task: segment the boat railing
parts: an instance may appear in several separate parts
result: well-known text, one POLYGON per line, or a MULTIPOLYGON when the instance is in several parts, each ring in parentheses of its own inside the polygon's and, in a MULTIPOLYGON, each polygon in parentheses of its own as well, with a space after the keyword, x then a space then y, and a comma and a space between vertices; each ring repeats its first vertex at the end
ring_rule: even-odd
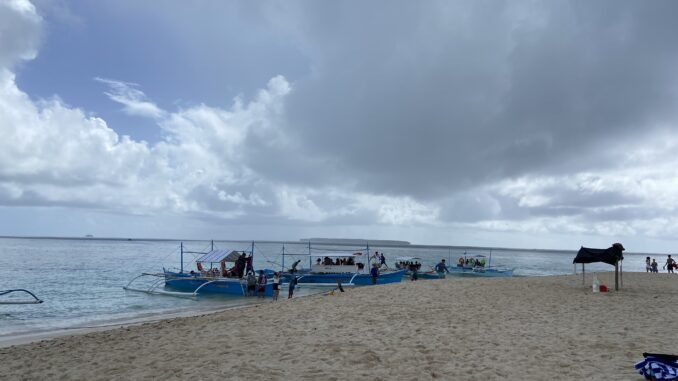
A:
POLYGON ((10 290, 6 290, 0 291, 0 296, 8 295, 16 292, 20 292, 27 293, 35 299, 23 300, 0 300, 0 304, 39 304, 44 302, 43 300, 39 299, 36 295, 29 291, 24 289, 14 289, 10 290))
POLYGON ((161 273, 142 273, 142 274, 134 278, 125 286, 122 288, 127 291, 141 292, 154 295, 161 295, 179 297, 185 297, 192 298, 198 295, 194 293, 180 292, 167 291, 159 289, 162 284, 163 286, 166 279, 165 274, 161 273), (132 283, 139 279, 143 277, 149 277, 147 276, 159 278, 155 280, 147 287, 143 288, 132 287, 132 283))

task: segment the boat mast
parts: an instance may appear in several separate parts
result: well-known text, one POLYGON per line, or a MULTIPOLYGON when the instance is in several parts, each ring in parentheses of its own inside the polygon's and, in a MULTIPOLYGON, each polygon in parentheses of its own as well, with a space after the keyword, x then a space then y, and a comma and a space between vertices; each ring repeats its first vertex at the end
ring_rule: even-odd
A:
POLYGON ((183 273, 183 242, 182 241, 180 247, 181 247, 180 264, 180 273, 183 273))
POLYGON ((367 262, 368 272, 371 268, 370 253, 369 242, 368 240, 366 243, 367 258, 368 264, 367 262))
POLYGON ((284 271, 285 266, 284 268, 285 252, 285 245, 283 242, 282 249, 282 259, 281 272, 284 271))
POLYGON ((490 251, 488 264, 488 268, 492 267, 491 266, 492 250, 491 248, 490 251))
POLYGON ((309 239, 308 243, 308 247, 309 263, 309 268, 313 267, 312 266, 311 249, 311 240, 309 239))

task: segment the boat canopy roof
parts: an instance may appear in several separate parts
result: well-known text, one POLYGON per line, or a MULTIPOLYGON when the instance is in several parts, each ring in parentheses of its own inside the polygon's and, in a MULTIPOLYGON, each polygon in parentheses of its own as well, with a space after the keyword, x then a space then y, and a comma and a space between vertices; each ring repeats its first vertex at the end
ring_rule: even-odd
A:
POLYGON ((396 261, 409 261, 420 260, 422 259, 418 257, 408 256, 403 256, 395 258, 396 261))
POLYGON ((222 250, 213 250, 209 252, 204 254, 196 260, 196 262, 205 263, 216 263, 224 261, 225 262, 235 262, 241 255, 241 253, 237 251, 228 249, 222 250))
POLYGON ((340 257, 356 257, 361 256, 364 254, 361 252, 356 252, 352 253, 333 253, 313 254, 309 255, 312 257, 335 257, 333 258, 340 257))
POLYGON ((478 254, 476 255, 466 255, 465 253, 464 257, 475 258, 484 258, 487 256, 478 254))

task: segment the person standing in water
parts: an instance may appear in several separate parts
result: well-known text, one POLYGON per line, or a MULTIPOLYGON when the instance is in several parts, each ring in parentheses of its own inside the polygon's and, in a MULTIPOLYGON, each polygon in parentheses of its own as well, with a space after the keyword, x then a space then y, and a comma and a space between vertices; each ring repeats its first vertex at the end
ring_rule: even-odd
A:
POLYGON ((288 299, 290 299, 293 297, 293 293, 296 285, 297 283, 297 277, 295 276, 293 276, 289 283, 289 286, 288 299))
POLYGON ((442 279, 445 278, 445 274, 446 272, 449 273, 449 271, 445 263, 445 259, 443 259, 435 266, 435 270, 440 278, 442 279))
POLYGON ((646 266, 646 272, 652 272, 651 260, 649 256, 647 257, 646 258, 646 262, 645 260, 646 266))

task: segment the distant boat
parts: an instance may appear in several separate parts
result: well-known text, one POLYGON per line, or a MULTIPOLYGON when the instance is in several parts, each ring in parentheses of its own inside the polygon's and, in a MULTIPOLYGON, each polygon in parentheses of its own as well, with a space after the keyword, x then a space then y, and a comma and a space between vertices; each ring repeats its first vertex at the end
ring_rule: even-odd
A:
POLYGON ((84 237, 87 238, 92 238, 95 237, 91 234, 88 234, 84 237))
POLYGON ((458 264, 455 266, 449 266, 448 268, 450 275, 461 276, 492 277, 512 277, 514 269, 503 266, 491 266, 491 251, 488 265, 485 266, 485 255, 476 255, 468 256, 464 252, 464 264, 458 264))
POLYGON ((431 269, 424 271, 421 270, 421 258, 417 257, 409 256, 403 256, 395 258, 395 265, 397 269, 402 269, 406 271, 405 275, 412 279, 413 272, 411 267, 416 266, 417 272, 417 279, 423 279, 421 280, 432 279, 440 279, 437 273, 431 269))

